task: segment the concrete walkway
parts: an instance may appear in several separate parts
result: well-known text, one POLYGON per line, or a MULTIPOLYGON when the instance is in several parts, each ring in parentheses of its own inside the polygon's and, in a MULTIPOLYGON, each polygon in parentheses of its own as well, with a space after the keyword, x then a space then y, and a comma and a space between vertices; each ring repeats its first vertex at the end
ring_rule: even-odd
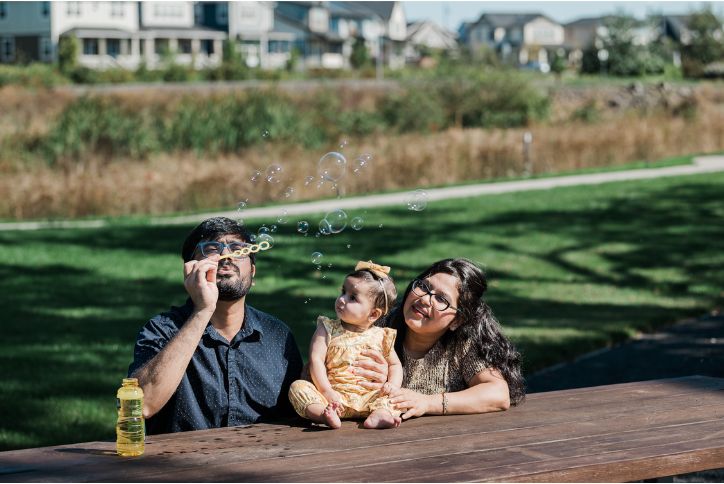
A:
MULTIPOLYGON (((574 175, 537 179, 425 189, 429 202, 440 200, 525 191, 540 190, 571 186, 592 185, 614 182, 724 172, 724 155, 695 157, 692 164, 660 168, 640 169, 581 175, 574 175)), ((353 209, 400 205, 404 205, 409 195, 409 191, 386 194, 349 197, 341 199, 325 200, 247 209, 243 213, 244 218, 253 218, 276 217, 285 209, 289 216, 327 212, 334 209, 353 209)), ((106 220, 90 220, 72 221, 23 222, 0 223, 0 230, 35 230, 49 228, 97 228, 109 225, 106 220)), ((238 217, 238 212, 234 211, 213 212, 184 216, 162 217, 152 218, 151 223, 157 225, 192 225, 212 216, 238 217)))

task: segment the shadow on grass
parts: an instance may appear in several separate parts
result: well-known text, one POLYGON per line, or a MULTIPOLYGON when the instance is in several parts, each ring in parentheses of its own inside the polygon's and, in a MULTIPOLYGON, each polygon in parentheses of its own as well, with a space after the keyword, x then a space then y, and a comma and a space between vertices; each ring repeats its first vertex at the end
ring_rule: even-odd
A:
MULTIPOLYGON (((333 315, 333 301, 342 280, 357 260, 372 259, 392 266, 399 293, 409 280, 435 260, 458 255, 489 262, 488 279, 498 282, 488 292, 489 302, 505 328, 513 332, 529 372, 629 337, 634 331, 649 330, 717 303, 724 280, 721 245, 724 235, 721 187, 715 183, 673 182, 612 186, 579 192, 563 190, 435 203, 419 214, 400 209, 376 210, 367 216, 367 228, 328 237, 301 236, 285 225, 276 236, 276 248, 259 256, 257 284, 248 302, 288 322, 305 357, 317 314, 333 315), (517 284, 529 288, 582 285, 646 294, 648 298, 619 298, 606 302, 559 298, 554 289, 534 296, 510 289, 517 284), (518 266, 501 267, 495 257, 538 263, 553 270, 527 273, 518 266), (326 253, 321 271, 309 262, 310 254, 317 249, 326 253), (572 256, 580 254, 594 255, 606 270, 572 256), (677 269, 678 279, 655 276, 656 272, 677 269), (556 242, 547 248, 538 244, 539 237, 555 237, 556 242), (683 297, 696 303, 679 303, 683 297)), ((113 438, 115 391, 129 364, 137 331, 150 317, 186 300, 181 280, 180 246, 191 227, 121 227, 99 229, 0 233, 0 245, 35 244, 58 254, 53 264, 11 263, 0 265, 0 300, 4 313, 5 334, 0 347, 1 383, 15 398, 0 400, 0 449, 113 438), (111 276, 92 266, 65 260, 59 246, 87 249, 90 254, 109 250, 108 263, 120 266, 111 276), (109 405, 103 416, 87 420, 83 414, 55 416, 56 406, 75 398, 90 406, 109 405), (178 258, 178 278, 153 272, 158 257, 178 258), (143 277, 130 280, 123 272, 137 263, 151 267, 143 277)))

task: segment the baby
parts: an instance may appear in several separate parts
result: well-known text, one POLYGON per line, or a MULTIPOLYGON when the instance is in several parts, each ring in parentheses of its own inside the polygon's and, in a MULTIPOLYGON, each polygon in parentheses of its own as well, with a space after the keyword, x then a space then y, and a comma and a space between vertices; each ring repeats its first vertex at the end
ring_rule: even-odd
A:
POLYGON ((290 387, 289 398, 298 414, 315 422, 325 424, 334 429, 341 427, 341 418, 365 418, 364 427, 378 429, 397 427, 401 423, 400 414, 389 401, 387 394, 401 386, 403 376, 401 363, 394 350, 395 329, 374 326, 375 322, 387 313, 396 298, 396 289, 389 275, 389 267, 376 265, 370 261, 357 263, 354 272, 346 276, 340 295, 336 300, 335 309, 338 319, 332 320, 320 315, 310 346, 309 368, 313 384, 305 380, 297 380, 290 387), (375 349, 384 355, 389 365, 388 381, 381 390, 370 390, 361 385, 353 367, 361 352, 368 349, 375 349))

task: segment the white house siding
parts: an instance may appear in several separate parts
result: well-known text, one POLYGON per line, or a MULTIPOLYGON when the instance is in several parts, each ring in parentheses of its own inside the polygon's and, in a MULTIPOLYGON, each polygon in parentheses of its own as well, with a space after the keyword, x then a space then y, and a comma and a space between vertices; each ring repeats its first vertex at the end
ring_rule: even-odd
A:
POLYGON ((130 33, 137 32, 139 28, 138 3, 130 1, 108 2, 77 2, 59 1, 51 3, 51 39, 56 46, 61 34, 73 28, 108 29, 122 30, 130 33))
POLYGON ((560 25, 554 23, 544 18, 539 18, 529 22, 524 26, 523 33, 523 37, 525 45, 554 46, 558 46, 563 44, 564 40, 564 28, 560 25))
POLYGON ((155 27, 165 27, 188 28, 193 27, 195 22, 194 15, 194 6, 193 2, 166 1, 162 2, 156 1, 144 1, 140 2, 141 16, 141 22, 144 28, 155 27))
POLYGON ((391 14, 388 26, 388 36, 391 40, 398 41, 404 41, 407 36, 407 23, 404 11, 399 2, 396 2, 391 14))

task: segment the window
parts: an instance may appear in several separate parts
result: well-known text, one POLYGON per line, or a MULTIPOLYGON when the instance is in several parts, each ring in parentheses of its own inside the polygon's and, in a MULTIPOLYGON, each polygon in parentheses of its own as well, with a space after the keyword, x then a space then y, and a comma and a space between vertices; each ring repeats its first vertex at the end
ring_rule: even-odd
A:
POLYGON ((3 60, 8 62, 15 60, 15 46, 14 37, 3 37, 0 42, 0 55, 3 59, 3 60))
POLYGON ((52 45, 49 37, 41 37, 40 42, 40 56, 41 60, 47 61, 52 60, 52 45))
POLYGON ((201 52, 206 55, 213 55, 214 53, 214 41, 210 39, 203 39, 201 42, 201 52))
POLYGON ((168 18, 173 17, 178 18, 182 18, 184 15, 183 7, 179 5, 158 3, 154 5, 154 16, 159 17, 166 17, 168 18))
POLYGON ((216 18, 217 24, 228 24, 228 5, 224 3, 217 5, 216 18))
POLYGON ((178 39, 177 44, 179 53, 184 54, 191 54, 192 52, 192 43, 191 39, 178 39))
POLYGON ((169 40, 167 39, 156 39, 154 43, 154 50, 157 55, 163 55, 169 52, 170 51, 169 40))
POLYGON ((66 12, 67 16, 79 16, 81 13, 81 7, 80 2, 68 2, 66 8, 66 12))
POLYGON ((0 1, 0 19, 2 19, 6 18, 7 14, 7 2, 3 1, 0 1))
POLYGON ((240 9, 240 17, 245 20, 255 19, 257 16, 257 11, 255 8, 246 6, 241 6, 240 9))
POLYGON ((119 39, 106 39, 106 54, 114 58, 118 57, 121 52, 121 47, 119 39))
POLYGON ((44 2, 41 2, 41 16, 46 18, 49 16, 50 10, 50 2, 46 1, 42 1, 44 2))
POLYGON ((83 40, 83 55, 98 55, 99 52, 98 39, 88 38, 83 40))
POLYGON ((290 48, 290 42, 285 40, 270 40, 268 44, 268 53, 289 53, 291 49, 290 48))
POLYGON ((111 2, 111 9, 110 13, 111 17, 124 17, 125 12, 124 11, 124 4, 121 2, 111 2))

